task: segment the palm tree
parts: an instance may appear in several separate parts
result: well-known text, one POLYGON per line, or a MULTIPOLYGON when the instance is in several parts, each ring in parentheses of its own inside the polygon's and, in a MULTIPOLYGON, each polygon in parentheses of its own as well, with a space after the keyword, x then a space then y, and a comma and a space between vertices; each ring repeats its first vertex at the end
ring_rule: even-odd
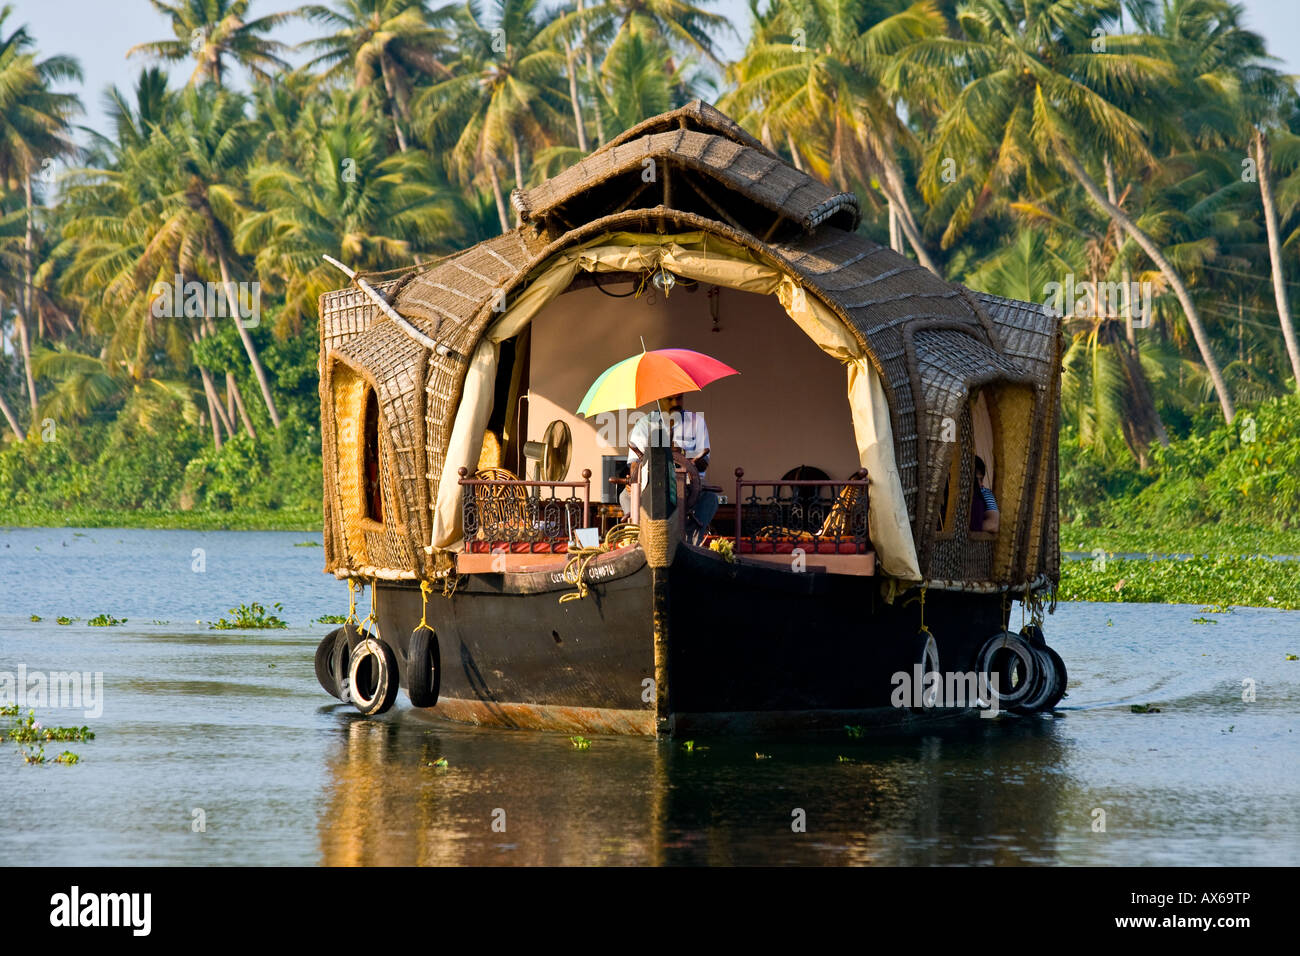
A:
POLYGON ((141 55, 168 62, 179 62, 194 56, 197 64, 188 82, 192 85, 204 80, 223 87, 227 60, 231 59, 248 69, 260 80, 269 80, 272 71, 287 70, 287 63, 278 55, 286 49, 282 43, 268 39, 265 35, 290 18, 290 13, 273 14, 251 21, 245 20, 251 0, 150 0, 155 10, 169 19, 175 38, 138 44, 127 51, 127 57, 141 55))
POLYGON ((910 207, 897 154, 900 148, 915 148, 915 142, 883 80, 890 59, 919 39, 940 34, 944 24, 931 0, 924 0, 891 15, 881 15, 868 0, 799 0, 781 5, 775 18, 765 23, 733 70, 736 88, 724 101, 724 108, 734 108, 750 121, 785 136, 797 165, 801 160, 845 190, 851 178, 879 184, 891 214, 897 220, 922 265, 940 274, 922 239, 920 229, 910 207))
MULTIPOLYGON (((201 92, 190 89, 185 92, 177 122, 170 132, 176 139, 173 156, 179 170, 171 193, 163 197, 161 206, 162 222, 156 237, 184 263, 198 248, 216 262, 231 317, 243 345, 273 426, 278 429, 281 423, 269 382, 236 300, 231 265, 233 254, 231 235, 244 211, 242 205, 243 177, 256 144, 254 128, 244 115, 244 99, 221 91, 201 92)), ((156 134, 153 141, 167 149, 172 144, 163 145, 156 134)))
POLYGON ((52 168, 46 164, 77 151, 70 137, 70 120, 81 108, 76 96, 51 90, 52 83, 82 78, 77 61, 61 55, 38 60, 32 50, 34 42, 24 26, 5 36, 4 24, 13 11, 11 6, 0 7, 0 189, 22 189, 25 207, 25 232, 23 242, 21 282, 16 296, 9 290, 17 309, 16 325, 31 410, 35 414, 38 399, 31 363, 31 325, 33 318, 33 256, 36 244, 36 206, 32 181, 38 169, 52 168))
POLYGON ((453 71, 455 76, 421 92, 417 101, 421 130, 427 139, 453 142, 449 158, 457 175, 464 181, 476 174, 487 175, 496 202, 502 233, 511 228, 499 171, 502 153, 512 157, 517 188, 525 186, 524 157, 526 149, 552 145, 556 132, 564 130, 568 99, 560 84, 564 57, 546 42, 538 12, 539 0, 493 0, 487 5, 490 19, 473 2, 465 7, 459 36, 460 56, 453 71))
POLYGON ((124 361, 116 362, 64 349, 43 349, 36 354, 35 365, 38 376, 55 382, 55 388, 42 397, 42 413, 63 420, 85 419, 108 406, 121 405, 134 396, 136 416, 155 414, 161 405, 178 404, 186 421, 197 422, 198 413, 188 384, 178 380, 160 379, 144 375, 124 361))
POLYGON ((1135 241, 1156 266, 1177 297, 1217 395, 1225 419, 1230 423, 1236 410, 1188 286, 1159 246, 1126 212, 1110 201, 1086 166, 1109 156, 1123 170, 1155 164, 1142 123, 1117 101, 1144 105, 1154 115, 1167 105, 1167 91, 1177 72, 1167 59, 1151 54, 1151 44, 1142 37, 1106 37, 1104 49, 1093 50, 1094 30, 1103 31, 1117 12, 1116 0, 971 0, 958 15, 963 36, 927 38, 900 51, 891 70, 891 81, 941 109, 918 182, 927 201, 937 205, 946 189, 954 190, 953 219, 944 235, 947 244, 968 224, 991 194, 1020 186, 1035 189, 1064 172, 1080 185, 1090 200, 1135 241), (960 170, 953 183, 945 173, 960 170))
POLYGON ((296 13, 335 31, 329 35, 307 41, 301 45, 318 53, 304 68, 309 71, 325 68, 320 77, 326 82, 351 77, 355 89, 372 90, 390 116, 400 152, 408 149, 407 129, 411 123, 410 96, 418 78, 445 78, 451 75, 445 61, 452 41, 446 27, 452 16, 450 5, 431 12, 425 0, 336 0, 333 8, 317 4, 301 7, 296 13))
POLYGON ((1165 51, 1178 68, 1178 86, 1184 99, 1183 123, 1194 142, 1237 149, 1244 144, 1254 165, 1267 238, 1275 304, 1296 387, 1300 391, 1300 352, 1285 290, 1286 284, 1272 176, 1271 138, 1287 135, 1283 114, 1295 96, 1295 88, 1271 67, 1263 36, 1241 26, 1243 8, 1222 0, 1164 0, 1158 8, 1153 2, 1134 7, 1140 27, 1166 41, 1165 51))
POLYGON ((673 89, 676 79, 664 72, 663 65, 668 52, 665 46, 655 38, 638 33, 619 34, 609 50, 601 67, 602 83, 598 93, 611 124, 610 129, 616 135, 644 119, 668 111, 673 105, 673 89))
MULTIPOLYGON (((155 363, 169 363, 174 368, 197 367, 217 450, 222 448, 222 426, 230 436, 235 430, 230 416, 223 408, 206 365, 193 361, 191 351, 204 332, 212 332, 210 316, 174 315, 160 322, 153 312, 154 288, 170 285, 180 266, 155 247, 162 195, 176 170, 171 151, 164 148, 173 122, 172 100, 168 95, 158 102, 147 92, 153 84, 144 80, 136 87, 139 98, 134 107, 118 94, 122 105, 117 124, 133 131, 122 148, 113 143, 106 168, 82 170, 72 176, 62 204, 64 241, 54 252, 55 258, 69 258, 60 281, 64 292, 78 307, 82 332, 102 344, 100 358, 114 373, 123 368, 139 380, 150 376, 155 363)), ((78 373, 79 380, 89 388, 93 379, 78 373)))
MULTIPOLYGON (((597 91, 599 84, 593 51, 599 44, 612 51, 620 39, 628 35, 639 35, 651 41, 661 41, 670 52, 661 63, 667 76, 680 76, 679 64, 675 63, 672 52, 702 55, 716 66, 722 67, 715 41, 716 34, 734 28, 726 16, 704 10, 701 4, 685 0, 599 0, 593 3, 577 0, 572 8, 563 8, 552 21, 542 40, 550 44, 558 38, 568 47, 569 39, 576 31, 581 40, 589 89, 597 91)), ((602 145, 607 137, 603 114, 597 98, 596 109, 597 142, 602 145)), ((572 90, 575 117, 581 128, 581 114, 576 101, 576 85, 572 90)), ((572 75, 574 56, 568 56, 568 66, 572 75)))
POLYGON ((360 109, 361 94, 337 92, 329 121, 310 154, 297 164, 273 163, 254 168, 249 175, 251 194, 259 209, 245 216, 234 236, 237 249, 254 255, 257 273, 283 282, 286 308, 280 313, 283 332, 302 314, 313 314, 320 295, 338 286, 339 275, 321 259, 324 252, 363 272, 408 265, 419 250, 448 251, 460 232, 450 190, 440 184, 438 172, 423 151, 415 149, 385 157, 381 140, 360 109))

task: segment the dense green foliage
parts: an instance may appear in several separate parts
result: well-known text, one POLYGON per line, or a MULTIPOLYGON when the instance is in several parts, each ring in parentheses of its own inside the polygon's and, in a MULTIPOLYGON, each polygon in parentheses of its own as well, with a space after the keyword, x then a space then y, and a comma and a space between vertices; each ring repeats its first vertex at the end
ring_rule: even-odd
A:
POLYGON ((1300 609, 1300 561, 1291 559, 1277 560, 1264 557, 1202 556, 1182 560, 1094 559, 1063 562, 1059 598, 1069 601, 1200 604, 1222 606, 1246 606, 1300 609))
MULTIPOLYGON (((1300 397, 1290 395, 1243 408, 1231 426, 1209 415, 1199 417, 1186 436, 1165 447, 1153 446, 1151 467, 1141 471, 1132 459, 1109 461, 1090 449, 1079 447, 1075 435, 1067 431, 1062 437, 1061 507, 1065 538, 1071 539, 1070 522, 1089 528, 1109 528, 1138 533, 1144 542, 1164 529, 1227 525, 1277 533, 1300 529, 1300 428, 1300 397)), ((1084 538, 1075 545, 1091 547, 1084 538)), ((1189 540, 1180 550, 1193 547, 1189 540)))

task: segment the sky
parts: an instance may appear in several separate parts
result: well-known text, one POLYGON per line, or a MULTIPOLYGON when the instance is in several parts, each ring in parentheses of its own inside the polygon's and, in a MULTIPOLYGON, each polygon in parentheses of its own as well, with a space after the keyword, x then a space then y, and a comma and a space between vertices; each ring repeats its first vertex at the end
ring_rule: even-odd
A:
MULTIPOLYGON (((167 23, 148 0, 0 0, 0 7, 8 1, 15 9, 3 28, 8 32, 25 23, 43 55, 68 54, 79 60, 85 77, 80 89, 86 110, 81 123, 105 131, 102 91, 114 84, 128 90, 146 60, 138 57, 127 60, 126 51, 137 43, 172 37, 167 23)), ((1246 10, 1246 25, 1265 36, 1271 53, 1281 60, 1280 67, 1288 73, 1300 74, 1300 0, 1241 0, 1246 10)), ((733 57, 739 53, 750 21, 747 0, 714 0, 705 6, 728 17, 738 32, 722 44, 724 54, 733 57)), ((296 20, 276 31, 276 38, 291 45, 320 32, 316 25, 296 20)), ((255 17, 298 7, 303 0, 253 0, 249 13, 255 17)), ((193 67, 178 63, 171 72, 177 84, 184 82, 193 67)))

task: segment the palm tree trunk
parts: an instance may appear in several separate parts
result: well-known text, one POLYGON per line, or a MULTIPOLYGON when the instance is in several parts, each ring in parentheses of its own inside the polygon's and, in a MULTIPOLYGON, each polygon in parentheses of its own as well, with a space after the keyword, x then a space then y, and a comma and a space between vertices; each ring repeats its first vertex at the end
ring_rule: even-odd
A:
POLYGON ((804 171, 802 160, 791 133, 787 131, 786 136, 787 145, 792 157, 792 161, 796 169, 802 172, 804 171))
POLYGON ((32 367, 29 334, 29 321, 32 309, 32 276, 33 268, 32 257, 34 245, 33 200, 30 169, 26 169, 24 177, 26 212, 26 220, 23 253, 24 282, 20 299, 21 305, 17 322, 33 424, 36 420, 37 408, 37 396, 32 367))
POLYGON ((222 448, 220 405, 208 370, 203 366, 199 366, 200 373, 207 401, 209 417, 211 422, 215 450, 219 452, 222 448))
POLYGON ((1 393, 0 395, 0 410, 3 414, 18 441, 25 441, 26 437, 13 410, 1 393))
POLYGON ((899 232, 899 217, 892 200, 887 200, 889 232, 889 240, 890 248, 896 252, 900 251, 901 242, 899 232))
MULTIPOLYGON (((605 139, 602 112, 600 106, 600 88, 596 81, 596 76, 591 46, 585 18, 580 20, 580 30, 585 56, 585 62, 589 87, 592 93, 593 105, 593 113, 596 129, 597 145, 604 145, 605 139)), ((577 0, 576 8, 580 18, 584 13, 584 0, 577 0)))
POLYGON ((1276 205, 1272 187, 1270 166, 1271 158, 1268 140, 1257 126, 1253 132, 1253 142, 1258 180, 1265 217, 1273 285, 1279 320, 1292 370, 1297 392, 1300 392, 1300 351, 1290 312, 1285 283, 1284 268, 1281 255, 1276 205))
POLYGON ((920 235, 919 228, 908 204, 903 186, 901 171, 891 156, 883 155, 880 162, 884 175, 884 182, 886 193, 897 216, 899 225, 921 264, 942 279, 942 274, 928 252, 920 235))
POLYGON ((577 57, 567 36, 563 40, 566 60, 566 67, 570 95, 574 116, 578 147, 585 154, 589 149, 579 96, 577 77, 577 57))
POLYGON ((383 80, 398 144, 400 152, 406 152, 408 148, 407 141, 401 125, 396 93, 392 79, 387 56, 381 52, 380 59, 381 73, 383 80))
POLYGON ((511 137, 515 175, 516 187, 521 190, 525 188, 524 176, 523 171, 521 145, 517 133, 512 131, 511 137))
POLYGON ((1171 264, 1153 240, 1143 231, 1118 207, 1108 200, 1098 185, 1088 174, 1066 144, 1058 144, 1058 152, 1063 163, 1085 190, 1094 203, 1124 229, 1152 260, 1173 289, 1181 305, 1217 395, 1226 422, 1230 424, 1235 416, 1234 405, 1218 364, 1214 357, 1207 334, 1187 287, 1171 264))
POLYGON ((224 250, 218 246, 217 257, 231 318, 235 324, 257 381, 274 428, 278 429, 282 424, 272 396, 267 377, 253 342, 242 321, 234 294, 234 288, 229 276, 229 271, 224 250))
POLYGON ((495 157, 488 157, 488 171, 498 212, 501 228, 503 234, 510 230, 506 206, 500 182, 495 163, 495 157))
POLYGON ((234 373, 227 371, 226 376, 226 383, 227 395, 230 406, 227 410, 229 417, 233 420, 236 408, 242 421, 243 426, 251 439, 256 440, 256 433, 242 398, 234 373))
MULTIPOLYGON (((1135 350, 1139 350, 1132 317, 1131 276, 1127 265, 1121 265, 1122 294, 1125 325, 1125 338, 1135 350)), ((1118 207, 1119 202, 1114 167, 1109 154, 1105 154, 1103 158, 1107 197, 1110 203, 1118 207)), ((1121 257, 1123 244, 1119 235, 1115 237, 1115 254, 1117 261, 1121 257)))

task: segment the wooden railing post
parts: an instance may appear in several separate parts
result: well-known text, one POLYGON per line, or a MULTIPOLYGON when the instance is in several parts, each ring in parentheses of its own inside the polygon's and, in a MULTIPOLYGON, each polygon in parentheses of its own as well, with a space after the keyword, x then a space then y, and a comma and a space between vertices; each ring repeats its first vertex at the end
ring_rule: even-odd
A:
POLYGON ((734 549, 737 554, 740 550, 742 528, 741 507, 741 490, 744 471, 740 466, 735 469, 736 485, 735 514, 735 530, 734 549))
POLYGON ((590 481, 592 474, 591 469, 583 469, 581 475, 584 481, 583 506, 583 522, 582 527, 586 528, 590 526, 589 514, 590 504, 590 481))

